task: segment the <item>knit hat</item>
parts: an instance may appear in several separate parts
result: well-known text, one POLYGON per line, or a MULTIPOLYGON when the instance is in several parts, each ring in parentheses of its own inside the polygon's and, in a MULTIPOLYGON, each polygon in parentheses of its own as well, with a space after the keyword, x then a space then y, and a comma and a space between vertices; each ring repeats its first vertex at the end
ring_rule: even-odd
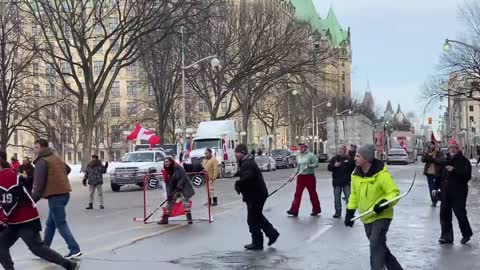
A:
POLYGON ((451 147, 461 148, 460 147, 458 143, 455 139, 451 139, 448 141, 448 145, 449 149, 451 147))
POLYGON ((237 145, 235 149, 235 153, 241 153, 245 155, 249 154, 248 153, 248 149, 246 145, 244 144, 240 144, 238 145, 237 145))
POLYGON ((366 144, 357 149, 357 153, 361 155, 363 157, 370 162, 371 162, 374 160, 375 154, 375 147, 371 144, 366 144))

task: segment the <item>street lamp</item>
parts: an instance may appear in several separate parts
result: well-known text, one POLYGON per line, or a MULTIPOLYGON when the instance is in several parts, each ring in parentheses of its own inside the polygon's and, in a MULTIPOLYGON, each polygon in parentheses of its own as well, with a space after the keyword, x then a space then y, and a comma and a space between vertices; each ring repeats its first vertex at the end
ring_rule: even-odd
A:
POLYGON ((478 46, 468 44, 460 41, 455 40, 451 40, 447 39, 446 40, 443 46, 444 51, 450 51, 452 48, 452 43, 458 44, 464 46, 473 50, 477 52, 480 52, 480 47, 478 46))

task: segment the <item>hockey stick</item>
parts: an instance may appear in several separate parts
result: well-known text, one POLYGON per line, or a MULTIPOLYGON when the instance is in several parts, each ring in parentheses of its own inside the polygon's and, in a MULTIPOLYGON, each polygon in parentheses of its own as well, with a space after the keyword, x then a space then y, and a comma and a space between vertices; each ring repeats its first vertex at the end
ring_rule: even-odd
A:
MULTIPOLYGON (((398 196, 381 204, 380 206, 383 207, 387 206, 391 203, 399 200, 403 198, 409 194, 413 187, 416 179, 416 172, 415 172, 413 181, 412 182, 409 188, 405 193, 401 194, 398 196)), ((354 221, 370 214, 374 212, 374 211, 375 210, 371 209, 367 211, 358 216, 355 217, 350 220, 353 221, 354 221)))
MULTIPOLYGON (((167 196, 167 199, 162 202, 154 211, 145 218, 144 218, 143 222, 147 222, 157 211, 161 209, 164 204, 168 202, 169 198, 167 196)), ((175 191, 172 196, 173 198, 176 195, 177 191, 175 191)))
POLYGON ((298 177, 300 174, 304 172, 306 168, 303 169, 303 170, 296 174, 294 176, 291 181, 290 178, 288 181, 283 184, 278 188, 272 192, 267 196, 267 198, 271 196, 287 185, 288 183, 292 182, 294 178, 298 177))

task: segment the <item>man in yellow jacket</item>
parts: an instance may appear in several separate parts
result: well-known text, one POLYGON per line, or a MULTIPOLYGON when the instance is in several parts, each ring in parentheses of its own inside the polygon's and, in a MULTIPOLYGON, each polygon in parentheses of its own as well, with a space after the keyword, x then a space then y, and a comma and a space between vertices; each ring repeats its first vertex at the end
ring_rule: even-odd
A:
POLYGON ((355 159, 356 163, 356 168, 352 175, 351 184, 351 194, 349 198, 345 220, 345 225, 352 227, 354 223, 351 219, 353 218, 356 210, 361 214, 373 208, 373 213, 362 218, 367 236, 370 242, 370 262, 372 270, 384 270, 385 266, 389 270, 401 270, 403 269, 397 260, 391 253, 386 242, 386 235, 393 217, 393 207, 395 203, 391 203, 386 206, 380 206, 385 202, 399 196, 399 190, 383 162, 374 158, 375 154, 375 146, 368 144, 358 148, 355 159))
POLYGON ((206 149, 205 154, 205 158, 202 162, 202 166, 207 172, 210 180, 209 184, 210 190, 209 202, 211 206, 217 206, 218 202, 217 197, 215 193, 215 182, 218 176, 218 166, 219 168, 218 160, 212 154, 212 150, 210 149, 206 149))

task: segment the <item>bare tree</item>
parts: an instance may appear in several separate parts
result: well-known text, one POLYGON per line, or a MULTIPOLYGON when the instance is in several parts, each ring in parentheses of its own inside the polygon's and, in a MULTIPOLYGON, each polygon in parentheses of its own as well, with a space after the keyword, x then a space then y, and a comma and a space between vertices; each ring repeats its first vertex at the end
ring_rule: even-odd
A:
POLYGON ((2 1, 0 4, 0 150, 6 150, 9 140, 16 131, 22 130, 28 119, 40 110, 56 103, 56 100, 45 101, 40 95, 40 90, 34 87, 33 81, 39 79, 39 76, 33 68, 37 55, 29 49, 29 44, 33 38, 31 34, 25 31, 26 27, 25 18, 19 7, 17 2, 11 1, 2 1))
POLYGON ((121 70, 137 61, 139 57, 137 44, 146 36, 156 32, 154 43, 160 42, 171 34, 173 30, 185 22, 186 18, 191 18, 199 13, 199 1, 189 0, 182 1, 166 0, 158 0, 154 1, 146 0, 65 0, 61 1, 39 0, 21 0, 32 20, 31 23, 38 26, 40 38, 33 44, 35 49, 40 52, 43 61, 53 68, 64 86, 76 99, 78 110, 79 122, 82 129, 83 159, 81 163, 85 166, 91 153, 92 143, 92 135, 95 124, 102 115, 109 99, 112 86, 121 70), (104 96, 99 97, 102 91, 104 96), (99 104, 98 110, 94 109, 99 104))

